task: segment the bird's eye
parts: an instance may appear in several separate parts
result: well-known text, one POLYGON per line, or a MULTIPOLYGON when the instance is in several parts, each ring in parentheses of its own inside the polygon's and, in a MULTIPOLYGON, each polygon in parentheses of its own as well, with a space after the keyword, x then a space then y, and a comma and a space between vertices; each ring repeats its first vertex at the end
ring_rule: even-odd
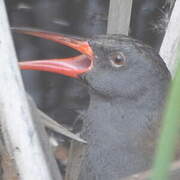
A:
POLYGON ((125 56, 122 54, 116 54, 118 55, 113 55, 111 59, 111 62, 112 66, 116 67, 120 67, 124 65, 125 63, 125 56))

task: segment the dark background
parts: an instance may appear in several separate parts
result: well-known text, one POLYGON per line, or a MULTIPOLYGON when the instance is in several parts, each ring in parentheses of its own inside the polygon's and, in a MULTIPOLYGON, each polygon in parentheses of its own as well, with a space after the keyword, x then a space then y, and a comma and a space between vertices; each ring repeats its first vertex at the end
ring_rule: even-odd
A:
MULTIPOLYGON (((6 0, 9 18, 11 26, 22 26, 41 29, 86 37, 90 37, 96 34, 106 34, 109 4, 109 0, 6 0)), ((86 88, 81 85, 78 81, 62 76, 45 72, 29 71, 23 72, 22 73, 26 89, 32 96, 40 109, 59 122, 66 125, 72 125, 72 123, 76 118, 80 111, 86 109, 89 99, 86 88)), ((168 21, 173 0, 134 0, 132 10, 130 31, 129 35, 142 41, 152 46, 157 52, 159 49, 165 30, 168 21)), ((68 57, 73 55, 76 53, 66 47, 61 46, 46 40, 24 36, 24 35, 13 34, 15 42, 18 58, 22 60, 45 59, 59 57, 68 57)))

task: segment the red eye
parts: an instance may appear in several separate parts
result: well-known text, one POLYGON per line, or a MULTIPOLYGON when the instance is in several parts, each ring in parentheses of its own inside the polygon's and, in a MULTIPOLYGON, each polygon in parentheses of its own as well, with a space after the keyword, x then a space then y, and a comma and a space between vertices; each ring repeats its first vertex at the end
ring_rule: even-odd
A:
POLYGON ((123 60, 122 56, 119 55, 115 57, 114 62, 114 63, 118 65, 123 64, 124 60, 123 60))
POLYGON ((111 61, 112 65, 116 67, 120 67, 124 65, 125 61, 125 59, 124 54, 123 56, 120 52, 119 54, 115 55, 112 56, 111 61))

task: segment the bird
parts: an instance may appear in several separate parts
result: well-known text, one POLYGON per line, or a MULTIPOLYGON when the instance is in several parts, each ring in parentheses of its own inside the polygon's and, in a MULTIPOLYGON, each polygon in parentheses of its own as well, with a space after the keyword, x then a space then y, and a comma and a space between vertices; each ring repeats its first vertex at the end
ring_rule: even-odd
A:
POLYGON ((123 177, 151 168, 155 147, 160 126, 164 107, 169 86, 171 80, 171 76, 162 58, 149 46, 139 41, 124 35, 98 35, 87 39, 76 37, 66 36, 61 34, 24 28, 16 28, 15 31, 25 34, 43 38, 68 46, 80 52, 80 55, 63 59, 55 59, 19 62, 20 69, 27 70, 33 70, 46 71, 63 75, 79 80, 87 86, 88 91, 90 98, 89 106, 83 116, 84 117, 81 135, 87 142, 87 148, 82 163, 81 169, 78 180, 118 180, 123 177))

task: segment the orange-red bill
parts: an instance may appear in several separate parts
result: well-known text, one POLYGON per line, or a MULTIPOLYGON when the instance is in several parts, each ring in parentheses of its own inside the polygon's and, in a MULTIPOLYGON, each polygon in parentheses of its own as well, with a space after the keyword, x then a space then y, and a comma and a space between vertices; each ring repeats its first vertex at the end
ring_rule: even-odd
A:
POLYGON ((92 66, 92 61, 88 56, 84 55, 80 55, 74 57, 62 59, 41 60, 31 61, 19 62, 20 68, 26 70, 34 70, 45 71, 59 74, 63 74, 63 75, 75 78, 77 78, 82 74, 87 72, 91 70, 92 66))
POLYGON ((78 40, 74 38, 69 37, 65 37, 64 35, 57 33, 47 32, 45 31, 33 30, 29 28, 12 28, 12 30, 13 30, 20 33, 29 35, 38 37, 49 40, 65 45, 74 49, 78 51, 91 57, 93 56, 93 52, 91 47, 90 47, 88 42, 86 41, 78 40))
POLYGON ((21 69, 32 70, 46 71, 61 74, 72 77, 77 78, 79 77, 79 75, 89 71, 92 68, 93 64, 94 57, 93 56, 93 51, 88 42, 73 38, 67 37, 63 35, 50 32, 46 32, 28 29, 29 28, 13 28, 14 31, 21 33, 38 37, 54 41, 55 42, 65 45, 74 49, 82 53, 82 55, 77 56, 69 58, 61 59, 40 60, 36 61, 30 61, 20 62, 19 64, 21 69))

